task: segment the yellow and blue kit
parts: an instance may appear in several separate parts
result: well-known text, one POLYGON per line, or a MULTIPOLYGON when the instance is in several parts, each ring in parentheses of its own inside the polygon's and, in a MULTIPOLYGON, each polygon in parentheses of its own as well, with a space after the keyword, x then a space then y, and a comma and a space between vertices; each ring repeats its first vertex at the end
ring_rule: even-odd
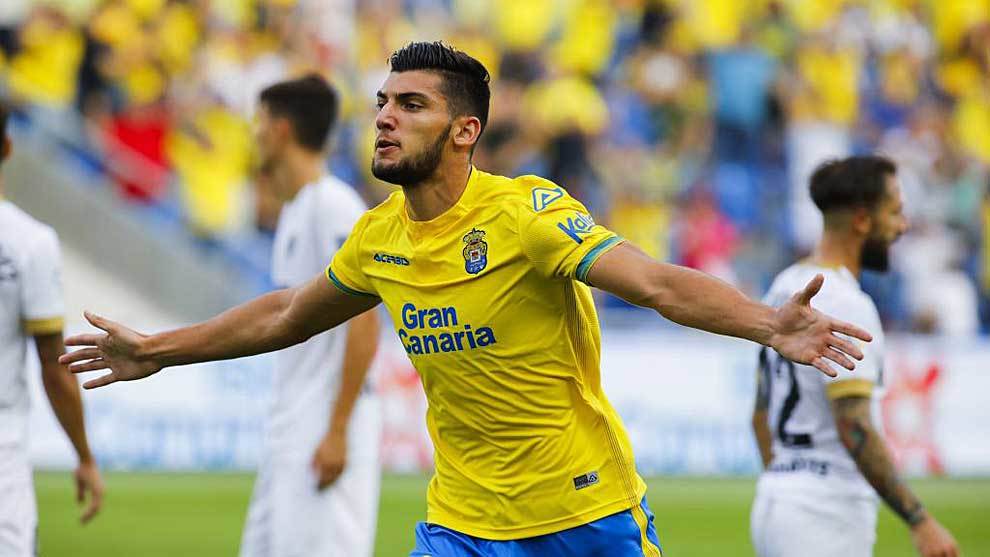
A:
POLYGON ((421 378, 428 401, 427 424, 435 449, 435 473, 429 486, 427 522, 485 540, 515 540, 553 533, 584 525, 614 514, 639 509, 647 487, 636 471, 630 443, 621 421, 602 391, 600 377, 600 330, 590 290, 584 282, 596 258, 623 240, 593 220, 586 209, 556 184, 531 175, 512 179, 473 170, 458 203, 431 221, 415 221, 407 217, 403 192, 396 192, 377 207, 364 214, 326 271, 331 282, 349 294, 380 297, 391 315, 397 335, 421 378))

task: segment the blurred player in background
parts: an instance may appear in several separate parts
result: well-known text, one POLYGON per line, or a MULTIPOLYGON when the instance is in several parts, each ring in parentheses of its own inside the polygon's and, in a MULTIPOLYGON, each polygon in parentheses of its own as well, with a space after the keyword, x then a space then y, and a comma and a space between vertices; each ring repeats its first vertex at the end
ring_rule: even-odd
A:
POLYGON ((435 450, 435 474, 428 490, 427 521, 417 526, 415 556, 660 556, 659 542, 625 428, 601 389, 599 370, 600 332, 589 283, 685 325, 753 340, 834 375, 825 358, 851 369, 861 350, 833 330, 869 340, 869 334, 811 309, 809 302, 822 283, 815 278, 778 311, 751 300, 727 284, 702 273, 653 260, 593 220, 582 205, 554 183, 531 175, 513 179, 483 173, 471 164, 473 150, 487 122, 490 96, 488 72, 478 60, 440 43, 414 43, 392 54, 390 74, 378 94, 377 136, 372 165, 374 176, 403 187, 361 218, 324 273, 302 286, 265 295, 198 325, 146 337, 92 313, 86 316, 105 333, 79 335, 66 342, 84 347, 62 359, 78 372, 110 368, 110 373, 86 383, 88 389, 149 376, 168 366, 243 356, 288 347, 385 302, 401 342, 422 379, 428 402, 427 425, 435 450))
MULTIPOLYGON (((78 503, 89 499, 80 520, 85 524, 100 511, 104 486, 87 441, 80 391, 76 379, 57 359, 63 354, 63 307, 58 239, 53 229, 37 221, 3 198, 2 180, 0 180, 0 555, 7 557, 35 556, 37 520, 32 473, 28 455, 29 392, 27 375, 28 339, 33 338, 41 366, 44 389, 56 416, 77 454, 79 463, 74 473, 78 503)), ((10 153, 12 144, 6 134, 7 112, 0 104, 0 166, 10 153)))
MULTIPOLYGON (((366 376, 377 347, 380 326, 374 310, 354 318, 344 327, 275 353, 274 395, 268 420, 267 437, 242 540, 242 557, 340 556, 368 557, 372 556, 380 486, 379 448, 382 425, 378 399, 366 386, 366 376)), ((284 202, 276 229, 272 267, 273 282, 281 288, 296 288, 322 272, 327 259, 337 251, 366 207, 353 189, 327 173, 325 147, 340 105, 335 91, 323 78, 314 75, 272 85, 261 92, 254 131, 260 162, 271 190, 284 202)))
POLYGON ((858 279, 861 269, 887 271, 889 246, 907 229, 895 165, 884 157, 864 156, 822 163, 810 178, 811 197, 824 216, 824 235, 811 257, 779 273, 765 300, 774 307, 786 302, 791 292, 819 273, 826 275, 826 284, 815 300, 815 308, 844 318, 872 332, 875 340, 863 349, 865 357, 853 373, 839 369, 837 377, 827 378, 764 347, 760 352, 758 389, 753 424, 765 470, 760 477, 751 519, 752 540, 759 557, 870 557, 876 537, 877 494, 909 525, 916 548, 923 557, 952 557, 959 554, 953 537, 923 508, 919 500, 898 477, 889 451, 875 423, 879 423, 879 389, 882 383, 883 337, 879 315, 870 297, 860 289, 858 279))

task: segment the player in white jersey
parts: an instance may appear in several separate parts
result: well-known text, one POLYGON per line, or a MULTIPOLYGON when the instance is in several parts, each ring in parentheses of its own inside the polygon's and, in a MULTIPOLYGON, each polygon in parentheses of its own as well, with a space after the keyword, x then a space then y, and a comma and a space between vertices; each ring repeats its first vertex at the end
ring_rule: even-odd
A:
MULTIPOLYGON (((243 557, 299 557, 372 556, 380 482, 379 446, 381 434, 381 415, 378 399, 365 385, 365 377, 376 349, 379 331, 376 314, 373 310, 350 322, 346 327, 315 336, 305 342, 276 353, 274 387, 263 456, 248 513, 240 551, 243 557)), ((325 172, 324 144, 335 119, 337 103, 336 93, 322 78, 311 76, 272 85, 261 93, 256 123, 256 141, 261 163, 277 195, 285 202, 278 219, 272 265, 273 282, 282 289, 301 285, 318 273, 341 245, 366 207, 353 189, 325 172)))
MULTIPOLYGON (((37 221, 3 198, 0 181, 0 557, 22 557, 37 554, 37 520, 32 475, 28 455, 29 396, 27 371, 29 338, 33 338, 41 365, 43 385, 54 412, 80 459, 75 474, 78 501, 82 502, 88 493, 89 501, 81 520, 87 522, 100 510, 103 484, 87 442, 79 387, 76 380, 57 359, 65 352, 62 339, 63 315, 58 240, 53 229, 37 221)), ((7 112, 0 105, 0 164, 11 150, 9 138, 5 135, 7 112)))
POLYGON ((768 305, 779 306, 818 273, 827 278, 813 305, 820 311, 843 318, 873 333, 873 342, 863 346, 864 359, 851 371, 835 367, 838 375, 832 379, 809 367, 789 362, 771 349, 760 350, 758 390, 753 425, 765 469, 760 478, 751 518, 752 541, 759 557, 866 557, 872 555, 876 534, 878 495, 909 525, 916 548, 925 557, 949 557, 959 554, 953 537, 924 509, 915 495, 899 479, 878 425, 884 339, 878 312, 870 297, 860 289, 858 278, 861 268, 886 271, 888 247, 907 229, 894 165, 885 158, 870 156, 826 162, 811 177, 811 197, 824 215, 824 235, 811 257, 784 270, 776 278, 765 300, 768 305))

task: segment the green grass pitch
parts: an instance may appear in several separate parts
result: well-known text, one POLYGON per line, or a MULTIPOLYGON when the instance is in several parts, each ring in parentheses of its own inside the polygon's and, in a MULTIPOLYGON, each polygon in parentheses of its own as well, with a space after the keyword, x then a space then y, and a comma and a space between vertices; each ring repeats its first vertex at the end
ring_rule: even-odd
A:
MULTIPOLYGON (((80 526, 69 472, 40 472, 36 474, 41 557, 102 557, 127 556, 158 557, 235 556, 253 479, 252 475, 113 473, 105 474, 107 489, 103 513, 89 526, 80 526)), ((649 480, 649 502, 657 517, 657 528, 667 557, 752 556, 748 533, 748 513, 754 487, 753 479, 653 478, 649 480)), ((990 555, 990 479, 954 480, 911 480, 924 502, 957 537, 966 556, 990 555)), ((375 557, 406 557, 412 547, 413 525, 425 516, 426 477, 386 476, 383 481, 375 557)), ((881 511, 876 557, 909 557, 913 554, 907 531, 887 509, 881 511)))

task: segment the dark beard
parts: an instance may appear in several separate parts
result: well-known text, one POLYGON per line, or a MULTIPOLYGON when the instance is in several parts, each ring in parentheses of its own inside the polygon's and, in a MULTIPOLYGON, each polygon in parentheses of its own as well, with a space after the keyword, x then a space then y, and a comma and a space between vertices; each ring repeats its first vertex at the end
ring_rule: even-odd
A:
POLYGON ((881 272, 886 272, 889 268, 889 245, 879 238, 869 237, 865 241, 861 252, 860 263, 863 269, 881 272))
POLYGON ((385 182, 402 186, 413 186, 430 177, 435 171, 441 160, 443 148, 448 138, 452 124, 448 124, 446 128, 437 138, 432 145, 417 156, 402 160, 392 166, 387 167, 380 164, 373 158, 372 163, 372 172, 375 177, 385 182))

